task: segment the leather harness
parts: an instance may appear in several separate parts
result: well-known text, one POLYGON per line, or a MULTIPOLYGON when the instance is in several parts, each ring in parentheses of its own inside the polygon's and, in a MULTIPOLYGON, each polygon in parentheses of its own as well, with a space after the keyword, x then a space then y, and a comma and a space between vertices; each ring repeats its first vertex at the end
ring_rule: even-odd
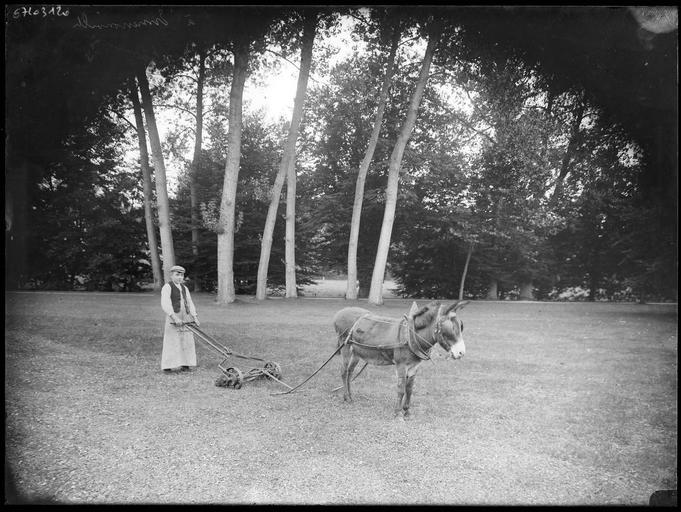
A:
POLYGON ((412 353, 422 360, 430 360, 430 351, 440 340, 436 338, 443 338, 442 334, 441 317, 438 311, 438 317, 436 321, 435 334, 436 339, 432 345, 426 340, 417 334, 416 331, 414 319, 405 314, 403 319, 400 323, 400 333, 405 325, 408 334, 405 341, 397 344, 387 345, 369 345, 352 339, 356 327, 360 320, 370 316, 370 313, 365 314, 358 318, 353 325, 348 336, 343 344, 353 344, 365 348, 376 350, 387 350, 408 347, 412 353))

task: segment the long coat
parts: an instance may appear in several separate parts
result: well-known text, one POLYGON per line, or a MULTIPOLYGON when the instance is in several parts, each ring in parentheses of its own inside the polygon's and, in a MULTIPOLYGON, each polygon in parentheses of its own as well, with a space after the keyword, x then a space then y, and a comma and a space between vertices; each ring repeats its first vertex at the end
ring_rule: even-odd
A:
POLYGON ((161 365, 162 369, 169 369, 184 366, 197 366, 195 344, 193 333, 187 327, 177 326, 172 323, 171 316, 174 313, 184 322, 191 322, 197 314, 196 309, 188 289, 185 286, 185 291, 189 313, 186 313, 184 298, 180 297, 180 312, 174 312, 171 299, 171 286, 177 286, 173 283, 166 283, 161 290, 161 305, 165 315, 165 321, 161 365))

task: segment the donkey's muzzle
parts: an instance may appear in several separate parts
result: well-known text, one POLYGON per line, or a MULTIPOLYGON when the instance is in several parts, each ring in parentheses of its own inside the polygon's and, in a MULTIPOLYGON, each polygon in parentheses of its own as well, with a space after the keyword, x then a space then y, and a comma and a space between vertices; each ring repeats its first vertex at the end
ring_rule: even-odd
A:
POLYGON ((453 359, 461 359, 465 354, 465 344, 462 338, 461 340, 452 345, 450 349, 449 354, 453 359))

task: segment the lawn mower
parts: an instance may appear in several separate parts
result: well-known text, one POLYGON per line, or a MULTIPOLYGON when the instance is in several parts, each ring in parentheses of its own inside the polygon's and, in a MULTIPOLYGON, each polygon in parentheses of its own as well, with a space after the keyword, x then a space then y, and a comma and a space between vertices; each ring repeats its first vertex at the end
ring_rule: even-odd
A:
POLYGON ((216 339, 199 329, 195 322, 191 322, 183 324, 203 342, 214 350, 225 359, 217 366, 223 373, 215 380, 215 385, 219 387, 233 387, 239 390, 242 386, 243 382, 249 381, 264 377, 274 380, 289 388, 292 388, 280 380, 281 374, 281 369, 278 363, 259 358, 236 353, 217 341, 216 339), (225 364, 230 357, 235 357, 264 363, 263 368, 253 368, 244 374, 239 368, 233 367, 227 367, 225 364))

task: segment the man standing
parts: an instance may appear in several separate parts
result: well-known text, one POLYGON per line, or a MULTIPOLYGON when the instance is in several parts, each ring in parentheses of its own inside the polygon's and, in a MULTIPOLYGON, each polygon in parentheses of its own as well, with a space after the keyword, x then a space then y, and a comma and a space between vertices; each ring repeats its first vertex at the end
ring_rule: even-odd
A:
POLYGON ((197 313, 188 288, 183 284, 186 269, 176 264, 170 269, 171 281, 163 286, 161 292, 161 306, 166 316, 165 322, 161 365, 164 372, 169 372, 174 368, 180 367, 181 371, 189 371, 190 366, 196 366, 196 354, 193 333, 182 324, 192 321, 199 325, 197 313))

